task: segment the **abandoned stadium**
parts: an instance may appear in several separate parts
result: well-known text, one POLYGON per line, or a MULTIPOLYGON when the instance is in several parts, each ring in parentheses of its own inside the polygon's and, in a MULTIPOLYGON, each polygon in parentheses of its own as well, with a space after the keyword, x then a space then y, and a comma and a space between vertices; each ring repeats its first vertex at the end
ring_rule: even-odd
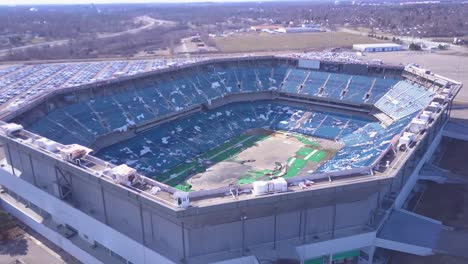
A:
POLYGON ((299 263, 379 263, 379 249, 387 249, 422 255, 451 251, 444 246, 444 239, 450 238, 450 230, 439 222, 404 210, 422 168, 430 160, 440 141, 449 116, 452 102, 462 85, 414 65, 403 66, 312 60, 278 56, 249 56, 229 58, 215 58, 178 67, 129 76, 110 81, 60 89, 50 92, 21 108, 4 115, 0 127, 0 183, 3 189, 0 200, 7 210, 84 263, 258 263, 281 260, 299 263), (415 231, 425 237, 413 236, 415 231))

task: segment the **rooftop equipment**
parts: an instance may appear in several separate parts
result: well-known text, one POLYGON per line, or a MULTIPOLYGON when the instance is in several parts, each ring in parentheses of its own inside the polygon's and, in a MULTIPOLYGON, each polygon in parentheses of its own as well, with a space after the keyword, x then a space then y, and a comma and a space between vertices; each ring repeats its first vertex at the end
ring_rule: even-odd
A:
POLYGON ((80 164, 82 158, 83 158, 91 152, 92 152, 92 149, 87 148, 83 146, 76 144, 71 144, 73 145, 68 145, 60 149, 60 153, 63 159, 73 163, 80 164))
POLYGON ((432 120, 432 114, 434 114, 430 111, 423 111, 419 118, 420 119, 428 122, 432 120))
POLYGON ((401 136, 399 140, 398 149, 407 149, 415 140, 415 134, 410 132, 404 132, 402 136, 401 136))
POLYGON ((444 103, 449 101, 452 95, 451 89, 449 88, 444 88, 440 93, 436 94, 437 95, 433 98, 437 101, 441 103, 444 103))
POLYGON ((140 177, 135 169, 131 168, 125 164, 123 164, 112 168, 109 172, 109 174, 112 178, 117 184, 121 184, 129 186, 133 186, 134 185, 141 180, 141 177, 140 177))
POLYGON ((434 113, 438 113, 441 109, 441 107, 440 103, 432 101, 429 105, 426 109, 426 110, 434 113))
POLYGON ((183 208, 187 208, 190 206, 190 202, 189 195, 187 192, 178 191, 173 194, 173 197, 175 201, 177 207, 183 208))
POLYGON ((34 141, 34 144, 39 147, 45 149, 49 151, 54 152, 58 149, 59 144, 57 142, 50 140, 46 138, 41 138, 34 141))
POLYGON ((22 126, 18 124, 13 123, 10 123, 3 125, 0 127, 3 132, 8 136, 12 136, 17 133, 23 130, 23 126, 22 126))
POLYGON ((416 118, 412 120, 409 126, 409 128, 408 130, 413 133, 419 133, 427 128, 428 122, 428 120, 418 119, 416 118))
POLYGON ((288 190, 287 183, 285 179, 283 178, 279 178, 269 181, 256 181, 252 183, 253 188, 252 193, 256 196, 262 195, 270 193, 280 192, 284 192, 288 190))

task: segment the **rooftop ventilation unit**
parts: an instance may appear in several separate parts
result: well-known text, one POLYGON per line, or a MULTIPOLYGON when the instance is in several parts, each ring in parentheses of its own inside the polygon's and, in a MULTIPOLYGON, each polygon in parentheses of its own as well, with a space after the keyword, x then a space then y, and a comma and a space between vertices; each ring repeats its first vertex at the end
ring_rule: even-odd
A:
POLYGON ((449 88, 444 88, 441 92, 435 95, 434 100, 438 101, 436 102, 444 103, 449 101, 452 95, 451 89, 449 88))
POLYGON ((420 119, 428 122, 432 120, 432 115, 434 114, 430 111, 423 111, 419 118, 420 119))
POLYGON ((47 150, 53 152, 57 151, 58 147, 58 143, 53 141, 46 138, 41 138, 34 141, 34 144, 39 147, 47 150))
POLYGON ((432 101, 429 105, 426 109, 426 110, 434 113, 438 113, 441 109, 441 107, 440 103, 432 101))
POLYGON ((23 130, 23 126, 22 126, 18 124, 12 123, 7 123, 9 124, 2 125, 0 128, 7 136, 14 136, 14 135, 22 130, 23 130))
POLYGON ((262 195, 270 193, 280 192, 284 192, 288 190, 287 183, 285 179, 283 178, 279 178, 269 181, 256 181, 252 183, 253 188, 252 193, 256 196, 262 195))
POLYGON ((175 201, 177 207, 183 208, 187 208, 190 206, 190 202, 189 195, 187 192, 183 192, 179 191, 173 194, 173 197, 175 201))
POLYGON ((92 149, 87 148, 80 145, 74 144, 63 147, 63 148, 60 149, 60 153, 63 159, 73 163, 80 164, 82 159, 91 152, 92 152, 92 149))
POLYGON ((141 179, 136 170, 132 168, 131 168, 125 164, 123 164, 112 168, 109 172, 110 176, 111 176, 115 183, 129 186, 133 186, 134 185, 141 180, 141 179))
POLYGON ((399 140, 398 149, 403 150, 407 149, 415 140, 415 134, 410 132, 404 132, 402 136, 401 136, 399 140))
POLYGON ((408 130, 413 133, 419 133, 427 128, 428 124, 428 120, 418 119, 416 118, 412 120, 409 126, 409 128, 408 130))

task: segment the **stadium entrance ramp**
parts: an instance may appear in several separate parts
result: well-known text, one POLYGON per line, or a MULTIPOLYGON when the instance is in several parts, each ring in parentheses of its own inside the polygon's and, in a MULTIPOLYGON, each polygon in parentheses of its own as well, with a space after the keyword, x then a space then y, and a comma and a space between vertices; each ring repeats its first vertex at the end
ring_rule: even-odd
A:
POLYGON ((468 257, 468 253, 465 246, 468 244, 467 231, 456 231, 451 227, 445 226, 442 222, 404 210, 392 210, 387 220, 377 235, 376 242, 376 246, 388 249, 422 256, 431 255, 435 253, 463 257, 468 257))

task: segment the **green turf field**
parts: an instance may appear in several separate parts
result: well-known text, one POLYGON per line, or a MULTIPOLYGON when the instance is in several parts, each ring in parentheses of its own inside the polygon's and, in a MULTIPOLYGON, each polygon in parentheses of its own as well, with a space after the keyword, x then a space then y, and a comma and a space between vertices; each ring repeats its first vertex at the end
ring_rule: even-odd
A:
MULTIPOLYGON (((190 176, 200 173, 205 172, 207 168, 217 163, 224 161, 235 160, 238 154, 264 140, 268 139, 270 135, 242 135, 213 148, 202 154, 192 161, 181 164, 164 173, 157 176, 156 180, 163 182, 178 189, 185 191, 190 191, 192 187, 186 180, 190 176)), ((301 148, 295 152, 294 156, 290 157, 288 160, 280 161, 283 165, 287 163, 289 167, 288 171, 283 176, 281 171, 274 172, 268 169, 254 170, 250 170, 243 176, 237 180, 237 184, 247 184, 259 180, 267 180, 275 176, 287 178, 295 177, 306 167, 312 168, 317 166, 328 156, 332 154, 329 150, 324 150, 316 140, 300 135, 291 136, 303 144, 301 148)))

